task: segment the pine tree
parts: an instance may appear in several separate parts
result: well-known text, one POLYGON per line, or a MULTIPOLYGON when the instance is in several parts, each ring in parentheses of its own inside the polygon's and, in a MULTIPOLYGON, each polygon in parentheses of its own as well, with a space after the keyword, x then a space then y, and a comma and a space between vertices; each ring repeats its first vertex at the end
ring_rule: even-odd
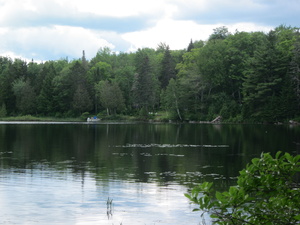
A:
POLYGON ((153 78, 151 65, 150 64, 150 60, 148 55, 147 52, 143 51, 144 50, 139 50, 136 55, 136 64, 137 72, 135 76, 132 89, 134 105, 138 108, 143 108, 143 107, 148 111, 149 106, 151 106, 154 104, 155 94, 153 78))
POLYGON ((168 85, 169 84, 169 80, 176 77, 175 66, 170 50, 168 45, 165 50, 161 65, 161 71, 159 79, 161 83, 161 88, 165 89, 168 85))
POLYGON ((287 59, 283 56, 281 52, 277 50, 275 45, 276 41, 276 37, 274 32, 271 30, 267 36, 267 41, 265 46, 255 52, 254 57, 248 61, 248 70, 245 71, 245 80, 243 86, 244 103, 253 111, 251 113, 253 118, 259 118, 265 120, 272 120, 276 111, 277 104, 275 103, 281 92, 284 79, 287 73, 287 59))
POLYGON ((82 114, 83 112, 91 110, 92 106, 92 102, 88 92, 84 86, 79 84, 74 94, 73 99, 73 107, 75 110, 76 111, 80 113, 78 114, 82 114))
POLYGON ((297 35, 297 39, 294 45, 292 60, 291 60, 289 72, 291 80, 292 86, 292 88, 296 96, 297 100, 297 106, 300 107, 300 36, 298 32, 297 35))
POLYGON ((83 68, 87 71, 88 67, 88 63, 85 56, 85 51, 83 50, 82 60, 82 64, 83 68))
POLYGON ((187 52, 191 52, 192 49, 194 49, 194 45, 192 39, 191 40, 188 46, 187 51, 187 52))
POLYGON ((54 94, 54 91, 53 80, 56 75, 56 72, 53 63, 45 63, 44 66, 40 75, 44 78, 41 90, 37 100, 38 100, 37 106, 38 108, 39 113, 41 113, 45 115, 49 115, 50 114, 54 111, 55 107, 55 103, 53 98, 54 94))

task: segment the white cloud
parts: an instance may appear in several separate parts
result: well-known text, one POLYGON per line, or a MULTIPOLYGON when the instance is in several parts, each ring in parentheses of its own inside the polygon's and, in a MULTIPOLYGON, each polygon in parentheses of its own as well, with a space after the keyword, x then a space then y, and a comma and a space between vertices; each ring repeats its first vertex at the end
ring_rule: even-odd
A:
POLYGON ((95 0, 84 0, 86 1, 78 0, 71 0, 73 1, 65 0, 57 0, 60 2, 65 2, 65 5, 71 4, 76 7, 79 11, 84 12, 92 13, 103 16, 122 17, 136 16, 148 14, 156 15, 162 11, 166 9, 166 1, 162 0, 154 0, 150 1, 138 0, 128 0, 124 1, 116 0, 103 1, 95 0))
POLYGON ((195 38, 199 39, 206 36, 208 31, 213 28, 198 25, 192 21, 177 21, 169 19, 165 19, 160 21, 153 27, 143 31, 133 32, 122 35, 124 39, 131 43, 134 49, 141 48, 145 47, 156 48, 160 42, 164 42, 169 45, 171 49, 179 49, 186 48, 191 39, 191 38, 195 38), (201 30, 204 31, 202 34, 201 30), (206 29, 200 29, 205 28, 206 29))
POLYGON ((227 25, 227 26, 225 24, 222 26, 225 26, 228 28, 229 32, 232 32, 230 33, 234 34, 236 30, 241 31, 250 32, 257 31, 268 32, 275 27, 270 26, 266 26, 258 25, 254 23, 234 23, 236 24, 227 25))
MULTIPOLYGON (((131 50, 136 50, 136 49, 145 47, 156 48, 158 44, 162 42, 168 44, 172 50, 184 49, 187 47, 191 39, 195 41, 196 40, 207 40, 209 36, 213 31, 216 27, 226 26, 226 24, 212 24, 204 25, 198 24, 193 21, 186 21, 182 20, 180 21, 169 19, 165 19, 159 21, 155 26, 146 30, 136 32, 132 32, 128 33, 122 35, 123 38, 132 44, 131 50)), ((233 33, 237 30, 249 32, 254 31, 262 31, 267 32, 273 27, 262 26, 258 26, 252 23, 238 23, 227 26, 230 32, 233 33)))
POLYGON ((16 55, 22 55, 22 58, 36 58, 44 60, 54 60, 63 57, 78 58, 82 56, 82 50, 85 50, 87 58, 91 58, 95 56, 99 48, 106 46, 113 49, 115 46, 102 38, 100 34, 80 27, 54 26, 52 27, 41 27, 21 28, 3 31, 2 35, 6 41, 2 44, 0 53, 3 54, 10 51, 19 52, 23 52, 16 55))
POLYGON ((288 2, 281 0, 198 0, 112 0, 20 0, 0 0, 0 54, 9 53, 14 55, 43 60, 57 59, 62 57, 79 58, 85 49, 88 58, 94 57, 100 47, 108 46, 114 51, 126 51, 144 47, 156 48, 159 43, 164 42, 169 45, 171 49, 181 49, 186 48, 191 39, 196 40, 206 40, 216 27, 225 26, 233 33, 237 29, 241 31, 267 31, 283 23, 289 25, 295 26, 300 18, 300 9, 297 4, 300 0, 290 0, 288 2))

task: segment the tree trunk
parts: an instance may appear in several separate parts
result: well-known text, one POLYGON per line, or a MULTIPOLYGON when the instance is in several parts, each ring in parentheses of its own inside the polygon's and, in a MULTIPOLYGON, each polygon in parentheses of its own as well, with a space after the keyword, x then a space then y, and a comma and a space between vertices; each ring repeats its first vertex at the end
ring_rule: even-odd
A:
POLYGON ((178 103, 177 98, 175 92, 174 94, 175 99, 176 109, 179 119, 180 118, 181 121, 182 119, 179 108, 178 107, 178 103))

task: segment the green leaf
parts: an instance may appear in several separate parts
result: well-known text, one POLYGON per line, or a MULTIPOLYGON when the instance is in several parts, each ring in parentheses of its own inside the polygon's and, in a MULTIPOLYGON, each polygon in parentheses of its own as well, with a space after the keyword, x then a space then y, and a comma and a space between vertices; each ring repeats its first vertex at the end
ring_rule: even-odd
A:
POLYGON ((293 162, 293 158, 289 153, 285 153, 285 158, 289 161, 287 162, 291 162, 289 163, 293 162))
POLYGON ((185 193, 184 196, 191 200, 191 196, 189 194, 185 193))
POLYGON ((220 217, 216 216, 218 215, 212 214, 209 216, 214 219, 218 219, 220 217))
POLYGON ((238 191, 237 187, 232 186, 229 188, 229 192, 231 196, 235 196, 238 192, 238 191))
POLYGON ((256 163, 257 165, 260 159, 259 158, 255 158, 251 160, 252 164, 256 165, 256 163))
POLYGON ((275 158, 278 159, 282 152, 280 151, 279 150, 276 154, 275 158))
POLYGON ((224 197, 222 193, 218 192, 216 192, 216 197, 219 201, 223 202, 224 201, 224 197))
POLYGON ((300 159, 300 155, 298 155, 294 157, 294 162, 298 162, 300 159))
POLYGON ((300 214, 294 217, 294 219, 295 219, 299 221, 300 221, 300 214))

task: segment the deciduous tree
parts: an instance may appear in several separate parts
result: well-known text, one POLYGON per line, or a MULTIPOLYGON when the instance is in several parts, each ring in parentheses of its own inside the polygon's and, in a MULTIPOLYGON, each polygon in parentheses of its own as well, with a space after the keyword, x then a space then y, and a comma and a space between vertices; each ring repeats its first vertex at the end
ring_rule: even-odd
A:
POLYGON ((27 114, 34 113, 36 109, 36 94, 35 94, 33 89, 29 82, 30 81, 24 81, 24 79, 23 78, 19 78, 19 79, 13 82, 13 87, 12 87, 14 94, 16 97, 16 106, 18 110, 19 110, 21 114, 27 114))
POLYGON ((117 83, 110 83, 110 82, 106 80, 107 81, 100 81, 95 87, 99 97, 101 105, 102 105, 105 109, 106 107, 107 115, 114 114, 118 111, 122 111, 125 107, 124 100, 121 89, 119 87, 117 83))

